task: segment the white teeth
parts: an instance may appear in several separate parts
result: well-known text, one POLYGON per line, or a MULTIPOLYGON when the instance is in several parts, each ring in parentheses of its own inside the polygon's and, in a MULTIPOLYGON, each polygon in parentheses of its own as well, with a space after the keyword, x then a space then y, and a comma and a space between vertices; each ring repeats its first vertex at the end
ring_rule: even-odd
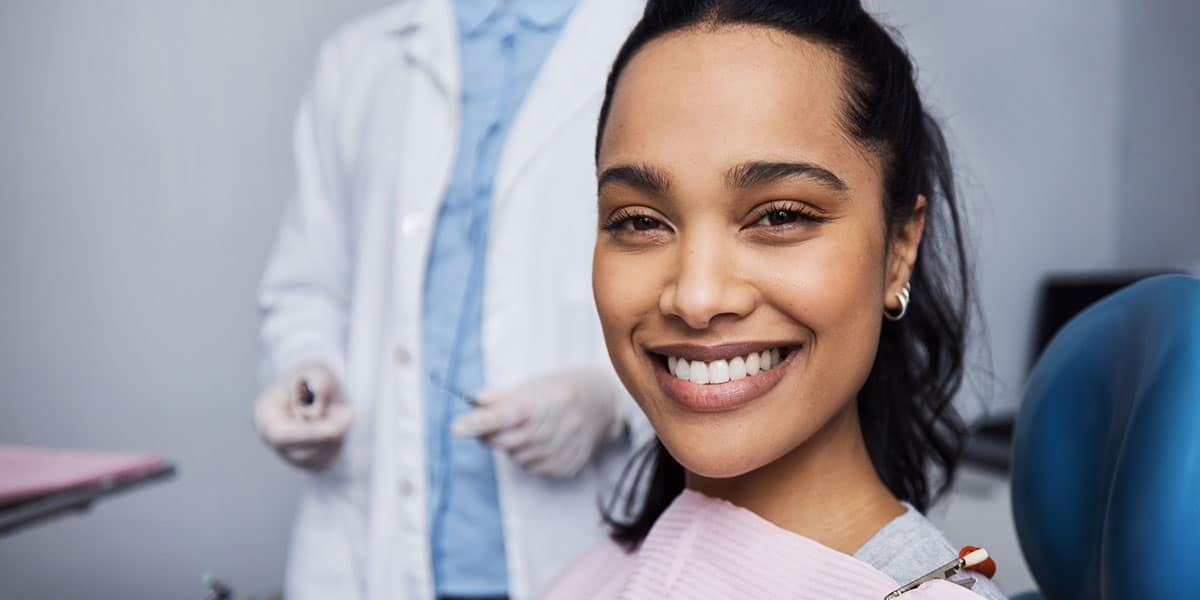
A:
POLYGON ((730 380, 730 370, 727 361, 723 360, 716 360, 709 364, 709 382, 714 384, 726 382, 730 380))
POLYGON ((747 376, 746 363, 742 357, 735 357, 729 361, 729 376, 730 380, 735 381, 745 378, 747 376))
POLYGON ((700 361, 690 361, 677 357, 667 357, 668 371, 676 377, 699 385, 724 383, 730 381, 737 381, 771 369, 781 364, 781 351, 777 348, 728 359, 720 359, 707 363, 700 361))
POLYGON ((761 368, 759 356, 757 353, 752 353, 747 356, 745 362, 747 375, 752 376, 757 374, 760 372, 761 368))
POLYGON ((677 360, 675 371, 676 378, 686 380, 690 380, 690 364, 685 360, 677 360))

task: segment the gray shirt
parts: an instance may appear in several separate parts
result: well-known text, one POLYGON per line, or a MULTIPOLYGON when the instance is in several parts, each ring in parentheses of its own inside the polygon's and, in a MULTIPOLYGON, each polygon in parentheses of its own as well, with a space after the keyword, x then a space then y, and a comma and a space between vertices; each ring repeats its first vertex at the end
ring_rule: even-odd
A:
MULTIPOLYGON (((906 512, 883 527, 855 553, 855 557, 869 564, 902 584, 907 583, 923 575, 958 556, 958 552, 938 529, 912 506, 904 502, 906 512)), ((976 581, 971 591, 990 600, 1005 600, 1006 598, 989 579, 976 573, 968 572, 954 578, 973 577, 976 581)))

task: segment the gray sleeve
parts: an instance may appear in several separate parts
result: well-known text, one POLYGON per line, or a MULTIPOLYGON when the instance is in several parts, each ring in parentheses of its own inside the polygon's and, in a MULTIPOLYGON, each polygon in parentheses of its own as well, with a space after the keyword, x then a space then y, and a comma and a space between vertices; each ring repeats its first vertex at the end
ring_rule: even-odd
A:
MULTIPOLYGON (((957 551, 936 527, 912 507, 906 505, 908 511, 884 527, 855 553, 855 557, 866 562, 898 582, 905 583, 913 580, 958 556, 957 551)), ((955 578, 971 577, 976 581, 971 591, 988 600, 1007 600, 991 580, 981 575, 969 573, 955 578)))

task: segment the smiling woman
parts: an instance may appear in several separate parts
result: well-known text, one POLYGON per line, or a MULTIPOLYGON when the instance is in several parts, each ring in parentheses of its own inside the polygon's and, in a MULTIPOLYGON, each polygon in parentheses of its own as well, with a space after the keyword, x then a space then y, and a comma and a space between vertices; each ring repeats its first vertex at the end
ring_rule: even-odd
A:
MULTIPOLYGON (((940 129, 924 110, 906 54, 857 2, 713 1, 652 1, 615 61, 601 115, 596 148, 600 231, 594 251, 593 289, 610 356, 623 383, 648 416, 659 438, 629 469, 620 496, 608 508, 613 541, 578 564, 551 594, 638 597, 769 596, 796 588, 820 590, 823 577, 856 578, 870 593, 921 574, 954 557, 953 546, 920 514, 952 479, 965 432, 950 402, 961 381, 970 278, 950 164, 940 129), (799 565, 802 558, 814 568, 785 568, 787 576, 766 575, 762 565, 799 565), (729 555, 730 544, 747 550, 729 555)), ((979 578, 975 592, 1000 598, 992 584, 979 578)), ((945 597, 966 593, 950 585, 945 597)))

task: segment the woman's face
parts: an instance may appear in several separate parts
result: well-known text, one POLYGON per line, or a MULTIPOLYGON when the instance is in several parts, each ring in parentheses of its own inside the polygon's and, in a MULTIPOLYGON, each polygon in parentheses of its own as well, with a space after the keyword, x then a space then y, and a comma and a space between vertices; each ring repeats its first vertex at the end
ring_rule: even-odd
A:
POLYGON ((594 254, 594 291, 609 353, 623 382, 638 401, 671 454, 692 473, 711 478, 735 477, 770 463, 801 446, 837 416, 847 414, 874 361, 885 305, 896 306, 893 296, 906 282, 923 223, 902 230, 889 250, 885 233, 881 170, 877 157, 843 129, 843 74, 840 59, 824 47, 772 29, 746 26, 691 30, 668 35, 645 46, 625 67, 614 94, 598 158, 600 231, 594 254))

